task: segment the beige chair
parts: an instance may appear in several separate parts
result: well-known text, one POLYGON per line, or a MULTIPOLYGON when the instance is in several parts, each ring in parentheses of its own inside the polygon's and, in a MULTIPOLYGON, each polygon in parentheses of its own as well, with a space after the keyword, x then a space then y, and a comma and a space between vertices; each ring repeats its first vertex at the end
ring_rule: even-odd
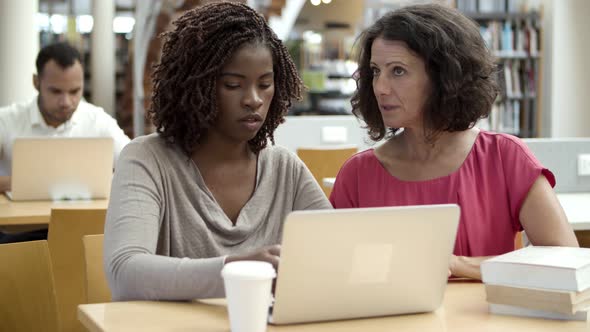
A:
POLYGON ((515 250, 523 248, 523 233, 521 232, 517 232, 515 236, 515 242, 514 240, 515 246, 515 250))
POLYGON ((54 332, 61 331, 58 318, 54 284, 47 241, 35 241, 0 245, 0 326, 0 330, 15 332, 43 331, 54 332))
POLYGON ((63 332, 85 331, 84 327, 79 322, 77 318, 77 306, 86 302, 84 253, 82 239, 84 235, 104 233, 104 225, 106 214, 106 209, 52 209, 51 214, 48 235, 48 241, 55 285, 58 312, 63 332))
POLYGON ((111 301, 111 295, 104 271, 103 258, 103 246, 104 234, 98 235, 89 235, 83 236, 83 242, 85 262, 85 275, 86 303, 102 303, 111 301))
POLYGON ((358 151, 357 146, 331 146, 321 147, 297 148, 297 154, 299 157, 307 166, 316 180, 320 185, 328 198, 331 192, 331 188, 328 188, 323 185, 323 178, 335 177, 346 160, 358 151))

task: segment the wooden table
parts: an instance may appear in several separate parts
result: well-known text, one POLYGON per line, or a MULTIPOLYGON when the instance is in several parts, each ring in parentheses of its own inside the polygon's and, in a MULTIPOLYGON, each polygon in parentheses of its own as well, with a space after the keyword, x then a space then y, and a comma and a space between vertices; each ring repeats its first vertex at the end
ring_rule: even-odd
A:
POLYGON ((574 230, 578 231, 585 230, 590 230, 590 193, 558 193, 557 196, 566 214, 568 219, 574 230))
MULTIPOLYGON (((478 332, 515 331, 521 332, 532 331, 550 331, 569 332, 588 331, 587 323, 578 321, 562 321, 495 315, 488 314, 484 286, 479 283, 450 283, 447 289, 443 306, 433 313, 395 316, 377 318, 280 326, 269 325, 267 331, 339 331, 343 332, 364 331, 385 331, 389 332, 418 331, 478 332)), ((116 331, 195 331, 208 332, 229 331, 229 323, 224 299, 193 302, 117 302, 102 304, 92 304, 80 305, 78 309, 78 318, 90 332, 116 331)))
POLYGON ((107 208, 108 200, 74 201, 12 201, 2 194, 0 194, 0 227, 4 230, 13 230, 23 226, 27 227, 34 226, 45 226, 49 224, 51 209, 56 208, 107 208))

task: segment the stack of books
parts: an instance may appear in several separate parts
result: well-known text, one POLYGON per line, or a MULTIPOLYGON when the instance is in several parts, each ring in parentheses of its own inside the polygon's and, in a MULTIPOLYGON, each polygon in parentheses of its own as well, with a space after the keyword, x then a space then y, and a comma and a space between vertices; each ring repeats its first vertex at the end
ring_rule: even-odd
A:
POLYGON ((530 246, 484 261, 481 266, 482 278, 485 285, 487 299, 491 313, 509 315, 527 316, 553 319, 576 320, 587 320, 587 312, 590 308, 590 248, 549 247, 535 246, 530 246))

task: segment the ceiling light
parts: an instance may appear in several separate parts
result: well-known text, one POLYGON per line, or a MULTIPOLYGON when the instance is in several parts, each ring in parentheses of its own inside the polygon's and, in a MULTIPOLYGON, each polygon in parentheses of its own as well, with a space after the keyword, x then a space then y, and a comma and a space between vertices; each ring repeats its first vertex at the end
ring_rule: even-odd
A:
POLYGON ((321 44, 322 40, 322 35, 309 30, 304 32, 303 32, 302 36, 304 40, 308 43, 313 44, 321 44))
POLYGON ((133 29, 135 22, 135 18, 130 16, 118 16, 113 19, 113 31, 116 33, 130 33, 133 29))
POLYGON ((81 15, 76 17, 76 22, 77 30, 81 33, 91 33, 93 26, 93 17, 90 15, 81 15))
POLYGON ((331 3, 332 0, 323 0, 321 1, 325 4, 327 4, 331 3))
POLYGON ((67 29, 67 16, 62 15, 58 14, 52 14, 49 20, 51 29, 54 34, 60 34, 64 33, 67 29))
POLYGON ((38 31, 49 31, 50 27, 50 19, 48 14, 44 13, 36 13, 35 18, 36 25, 38 31))
POLYGON ((311 0, 311 4, 315 6, 316 6, 320 5, 321 1, 322 0, 311 0))

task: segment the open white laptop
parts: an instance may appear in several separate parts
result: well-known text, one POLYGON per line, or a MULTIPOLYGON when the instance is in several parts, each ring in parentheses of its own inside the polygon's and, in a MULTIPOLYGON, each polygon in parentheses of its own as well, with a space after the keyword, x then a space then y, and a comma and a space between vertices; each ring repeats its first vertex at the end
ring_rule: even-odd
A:
POLYGON ((11 191, 6 193, 9 198, 16 201, 25 200, 67 200, 104 199, 109 197, 113 169, 114 145, 112 138, 96 137, 41 138, 21 137, 14 140, 12 155, 11 191))
POLYGON ((298 211, 290 213, 285 222, 274 304, 268 321, 273 324, 284 324, 427 312, 435 310, 441 305, 447 282, 449 262, 454 246, 460 213, 459 207, 453 204, 437 205, 310 211, 298 211))

